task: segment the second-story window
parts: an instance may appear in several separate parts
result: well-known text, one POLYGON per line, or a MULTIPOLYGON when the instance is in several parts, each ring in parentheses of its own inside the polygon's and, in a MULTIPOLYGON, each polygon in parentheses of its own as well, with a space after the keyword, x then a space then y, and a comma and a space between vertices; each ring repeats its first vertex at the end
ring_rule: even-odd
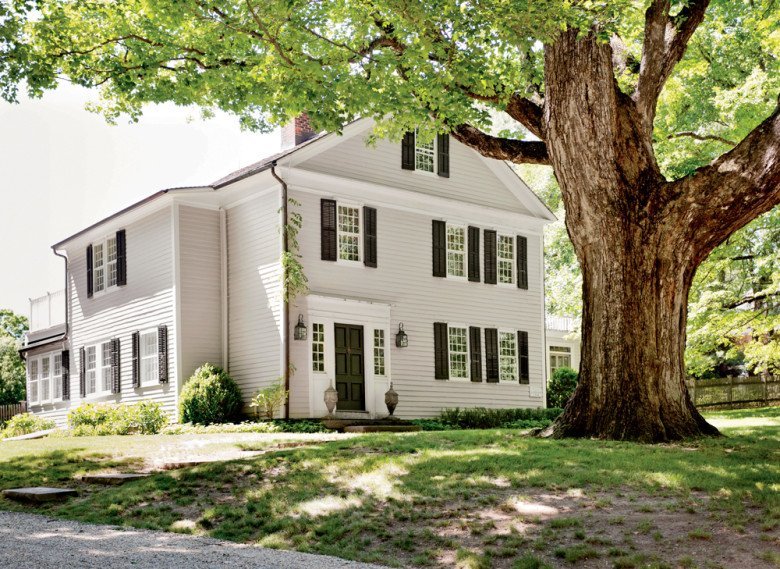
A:
POLYGON ((448 276, 461 277, 465 277, 465 255, 466 251, 465 236, 465 228, 457 226, 447 226, 447 270, 448 276))
POLYGON ((428 142, 422 142, 416 132, 415 135, 415 169, 421 171, 434 173, 435 144, 433 140, 428 142))
POLYGON ((497 244, 498 256, 498 279, 499 283, 508 284, 514 283, 514 269, 515 263, 514 240, 513 236, 499 235, 497 244))
POLYGON ((120 230, 116 234, 87 246, 87 287, 88 297, 111 289, 115 287, 125 285, 127 276, 125 245, 125 230, 120 230))
POLYGON ((338 251, 340 260, 355 261, 360 261, 360 208, 338 205, 338 251))

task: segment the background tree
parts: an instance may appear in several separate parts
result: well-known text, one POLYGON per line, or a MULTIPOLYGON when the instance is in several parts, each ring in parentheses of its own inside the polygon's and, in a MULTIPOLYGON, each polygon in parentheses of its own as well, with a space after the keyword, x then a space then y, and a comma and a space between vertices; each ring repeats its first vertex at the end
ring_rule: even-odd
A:
POLYGON ((18 352, 22 345, 22 335, 28 328, 27 318, 23 316, 14 314, 10 309, 0 309, 0 405, 13 404, 24 400, 26 391, 26 367, 18 352))
POLYGON ((58 77, 102 89, 100 108, 110 120, 124 113, 137 118, 144 103, 163 101, 217 107, 238 114, 246 127, 267 129, 306 109, 317 127, 335 130, 359 115, 377 119, 376 135, 398 139, 404 131, 419 127, 424 137, 443 130, 490 158, 553 166, 566 211, 566 226, 583 273, 582 364, 578 387, 563 413, 546 434, 658 441, 715 433, 692 406, 683 380, 687 298, 697 267, 718 244, 780 201, 780 112, 777 107, 780 13, 775 0, 598 1, 470 0, 241 0, 118 0, 111 2, 71 2, 63 0, 13 0, 18 22, 37 9, 20 42, 33 51, 18 57, 33 95, 55 85, 58 77), (533 137, 514 129, 490 136, 491 111, 508 114, 533 137))

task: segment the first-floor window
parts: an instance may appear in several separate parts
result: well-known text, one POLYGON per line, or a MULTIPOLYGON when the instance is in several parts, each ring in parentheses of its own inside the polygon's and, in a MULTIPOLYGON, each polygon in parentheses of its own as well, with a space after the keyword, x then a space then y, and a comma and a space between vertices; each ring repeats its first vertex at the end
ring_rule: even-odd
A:
POLYGON ((563 367, 571 367, 571 348, 562 346, 550 346, 550 370, 552 375, 555 371, 563 367))
POLYGON ((62 354, 60 353, 53 356, 53 364, 52 387, 52 398, 56 400, 61 399, 62 395, 62 354))
POLYGON ((140 351, 139 355, 140 359, 140 380, 142 384, 156 383, 158 379, 158 359, 157 336, 157 330, 154 330, 140 334, 140 343, 139 347, 140 351))
POLYGON ((39 359, 28 361, 28 375, 29 389, 28 398, 31 403, 38 403, 39 375, 39 359))
POLYGON ((380 376, 385 376, 385 341, 384 330, 374 329, 374 374, 380 376))
POLYGON ((515 382, 518 380, 517 369, 517 353, 516 334, 513 332, 499 332, 499 379, 502 381, 510 381, 515 382))
POLYGON ((88 395, 96 393, 97 387, 97 359, 96 346, 90 346, 86 348, 86 363, 85 367, 86 373, 86 394, 88 395))
POLYGON ((110 342, 105 342, 100 345, 101 359, 100 372, 101 380, 100 384, 102 392, 110 392, 112 387, 111 366, 111 357, 110 342))
POLYGON ((50 400, 51 365, 49 356, 47 356, 41 359, 40 395, 41 401, 42 403, 50 400))
POLYGON ((469 375, 468 362, 468 349, 467 328, 453 327, 448 327, 450 379, 468 379, 469 375))
POLYGON ((324 359, 325 351, 324 325, 320 323, 312 323, 312 371, 318 373, 325 373, 325 363, 324 359))

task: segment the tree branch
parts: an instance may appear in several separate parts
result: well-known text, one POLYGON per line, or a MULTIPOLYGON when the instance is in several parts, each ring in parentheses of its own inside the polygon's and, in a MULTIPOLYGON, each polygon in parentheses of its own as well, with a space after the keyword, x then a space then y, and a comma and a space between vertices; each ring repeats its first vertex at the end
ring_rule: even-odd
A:
POLYGON ((545 143, 540 141, 522 141, 491 136, 472 126, 466 124, 462 124, 452 130, 452 136, 460 142, 478 151, 481 155, 491 158, 510 161, 516 163, 549 165, 550 161, 545 143))
POLYGON ((520 123, 535 136, 544 141, 542 131, 542 119, 543 111, 541 107, 529 99, 513 93, 506 108, 506 113, 515 120, 520 123))
POLYGON ((671 2, 667 0, 653 0, 645 15, 645 26, 644 41, 637 88, 633 96, 642 120, 642 125, 648 136, 652 132, 658 98, 668 78, 685 53, 689 40, 704 18, 710 0, 692 0, 675 16, 670 15, 671 2))
POLYGON ((780 292, 770 292, 772 293, 763 292, 752 296, 743 298, 737 301, 722 306, 726 309, 733 309, 745 304, 772 297, 780 296, 780 292))
POLYGON ((733 147, 737 145, 737 143, 727 139, 714 135, 698 135, 697 133, 688 131, 685 131, 667 136, 667 140, 677 138, 684 137, 688 137, 700 141, 715 141, 723 143, 729 145, 733 147))

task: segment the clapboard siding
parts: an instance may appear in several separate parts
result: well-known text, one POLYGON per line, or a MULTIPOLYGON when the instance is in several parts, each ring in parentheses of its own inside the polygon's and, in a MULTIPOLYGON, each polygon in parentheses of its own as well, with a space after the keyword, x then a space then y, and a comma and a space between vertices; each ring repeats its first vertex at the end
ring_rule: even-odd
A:
POLYGON ((272 192, 233 207, 227 210, 229 337, 229 372, 240 386, 244 402, 248 403, 257 390, 268 386, 282 374, 280 362, 281 345, 280 258, 281 249, 279 227, 279 193, 272 192))
POLYGON ((180 307, 182 378, 185 382, 199 366, 207 362, 218 366, 222 364, 221 329, 221 293, 220 224, 219 211, 179 205, 179 219, 180 307))
MULTIPOLYGON (((299 238, 305 271, 312 291, 321 294, 370 299, 391 305, 391 324, 386 343, 391 354, 391 375, 401 400, 396 413, 403 417, 429 416, 437 414, 442 407, 512 407, 516 406, 539 407, 544 405, 542 397, 530 397, 529 384, 444 381, 434 379, 433 322, 441 322, 463 325, 525 331, 529 333, 529 367, 531 383, 540 389, 544 376, 543 285, 541 278, 541 234, 519 224, 515 227, 497 229, 527 236, 529 290, 518 289, 515 285, 493 285, 432 276, 431 215, 402 211, 388 207, 378 208, 377 268, 320 260, 319 196, 305 191, 292 191, 291 196, 301 203, 304 227, 299 238), (394 340, 401 321, 409 337, 409 348, 397 349, 394 340)), ((294 362, 298 370, 308 370, 311 365, 308 350, 295 346, 294 362)), ((436 219, 448 218, 447 206, 436 212, 436 219)), ((473 225, 483 228, 490 228, 483 218, 482 223, 474 220, 473 225)))
POLYGON ((67 248, 68 260, 68 297, 70 320, 69 342, 70 348, 70 401, 32 411, 53 419, 62 426, 66 421, 67 412, 86 402, 106 402, 131 404, 144 399, 150 399, 163 403, 163 408, 172 420, 176 418, 176 356, 174 348, 176 344, 176 332, 174 318, 174 301, 171 208, 167 207, 127 226, 109 225, 97 229, 67 248), (127 255, 127 285, 87 298, 86 266, 86 245, 113 233, 120 229, 126 229, 127 255), (80 398, 79 387, 80 347, 108 341, 113 338, 120 338, 121 393, 80 398), (169 383, 132 388, 131 333, 156 328, 159 324, 168 326, 168 346, 169 383))
POLYGON ((362 180, 460 201, 494 207, 513 212, 528 213, 519 201, 493 173, 473 150, 453 140, 450 144, 450 178, 444 178, 428 173, 401 169, 401 144, 383 140, 378 141, 375 146, 367 146, 363 136, 357 135, 341 142, 336 146, 300 164, 300 168, 358 180, 362 180))

